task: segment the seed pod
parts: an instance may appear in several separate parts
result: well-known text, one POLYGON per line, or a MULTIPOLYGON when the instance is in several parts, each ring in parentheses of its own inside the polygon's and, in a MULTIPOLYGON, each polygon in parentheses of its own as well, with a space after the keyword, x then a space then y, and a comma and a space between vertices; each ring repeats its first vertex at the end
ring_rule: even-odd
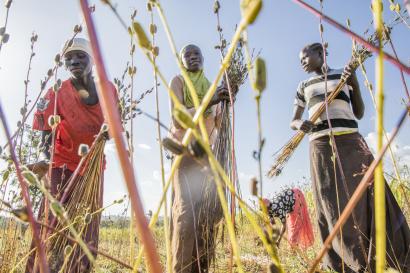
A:
POLYGON ((114 204, 119 204, 123 203, 124 199, 125 198, 121 198, 121 199, 114 200, 114 204))
POLYGON ((320 33, 323 33, 324 29, 323 24, 319 24, 319 29, 320 33))
POLYGON ((74 30, 72 30, 76 33, 78 33, 82 31, 82 26, 80 25, 75 25, 74 30))
POLYGON ((137 11, 136 8, 131 16, 131 19, 134 19, 135 18, 137 14, 137 11))
POLYGON ((58 125, 61 121, 61 117, 58 115, 54 115, 54 121, 55 125, 58 125))
POLYGON ((164 148, 173 153, 174 154, 179 155, 183 154, 186 150, 186 149, 182 144, 171 138, 166 137, 161 141, 164 148))
POLYGON ((195 125, 190 114, 187 110, 179 108, 174 108, 173 114, 176 119, 181 126, 185 129, 191 128, 191 129, 195 128, 195 125))
POLYGON ((156 46, 152 48, 152 53, 156 58, 159 54, 159 48, 160 47, 156 46))
POLYGON ((255 77, 253 85, 254 89, 255 89, 261 93, 266 87, 266 67, 265 62, 262 58, 258 57, 255 61, 254 68, 255 74, 254 72, 254 77, 255 77))
POLYGON ((214 13, 218 13, 220 8, 220 4, 219 1, 215 1, 213 8, 214 13))
POLYGON ((150 13, 152 10, 152 6, 150 2, 148 2, 146 6, 147 9, 150 13))
POLYGON ((251 24, 254 22, 260 11, 262 6, 262 0, 242 0, 240 6, 243 19, 248 23, 246 24, 251 24))
POLYGON ((82 157, 88 154, 89 150, 89 146, 86 144, 80 144, 79 147, 78 151, 78 155, 82 157))
POLYGON ((258 196, 258 182, 256 178, 257 177, 253 177, 252 179, 251 177, 250 186, 250 191, 253 196, 258 196))
POLYGON ((103 123, 101 127, 101 131, 104 132, 108 132, 109 128, 108 124, 107 123, 103 123))
POLYGON ((0 36, 4 34, 5 34, 5 29, 6 31, 5 27, 0 27, 0 36))
POLYGON ((153 36, 157 31, 157 26, 154 24, 150 24, 150 32, 153 36))
POLYGON ((13 0, 6 0, 5 2, 5 6, 8 10, 10 8, 12 1, 13 0))
POLYGON ((59 63, 61 59, 60 53, 59 55, 58 53, 55 57, 54 61, 57 63, 59 63))
POLYGON ((71 245, 67 245, 64 249, 64 256, 67 257, 65 256, 70 256, 72 252, 72 250, 73 250, 71 245))
POLYGON ((59 88, 57 84, 58 83, 55 83, 52 88, 52 89, 54 92, 58 92, 59 88))
POLYGON ((64 210, 62 206, 58 201, 55 201, 50 204, 50 207, 54 215, 59 216, 63 216, 64 212, 64 210))
POLYGON ((129 28, 127 29, 130 36, 131 35, 132 37, 133 33, 132 28, 131 27, 127 27, 129 28))
POLYGON ((5 33, 0 37, 2 37, 2 41, 3 43, 7 43, 9 40, 9 36, 10 38, 9 34, 5 33))
POLYGON ((50 68, 47 72, 47 76, 49 77, 53 76, 53 70, 51 69, 50 68))
POLYGON ((152 45, 145 32, 142 26, 137 22, 133 22, 133 29, 136 35, 137 35, 138 41, 139 46, 147 50, 151 50, 152 46, 152 45))
POLYGON ((62 83, 61 79, 57 79, 57 82, 56 83, 59 89, 61 87, 62 83))
POLYGON ((27 212, 27 208, 25 207, 20 208, 11 210, 11 212, 15 217, 24 222, 28 222, 29 220, 28 214, 27 212))
POLYGON ((55 124, 54 117, 52 114, 51 116, 49 116, 48 120, 48 124, 50 127, 54 127, 55 124))
POLYGON ((22 174, 23 176, 29 184, 34 185, 38 184, 38 180, 35 174, 31 171, 23 171, 22 174))
POLYGON ((84 217, 84 222, 86 225, 90 224, 92 219, 92 215, 90 213, 86 213, 84 217))

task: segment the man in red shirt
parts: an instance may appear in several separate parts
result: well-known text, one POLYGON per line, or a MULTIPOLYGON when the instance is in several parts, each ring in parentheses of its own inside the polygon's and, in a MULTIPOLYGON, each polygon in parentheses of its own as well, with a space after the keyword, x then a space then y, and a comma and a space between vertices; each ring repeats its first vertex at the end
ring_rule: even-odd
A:
MULTIPOLYGON (((51 160, 50 192, 55 198, 60 199, 65 186, 81 160, 78 151, 81 144, 91 146, 104 121, 104 117, 101 109, 94 79, 92 75, 92 66, 93 66, 90 43, 82 38, 75 38, 70 46, 66 47, 64 55, 64 63, 71 76, 68 80, 63 81, 60 87, 57 91, 50 89, 43 98, 39 100, 33 123, 33 129, 42 131, 39 162, 35 164, 33 170, 41 176, 47 171, 51 160), (51 152, 52 142, 52 128, 49 123, 50 118, 56 120, 55 115, 59 115, 59 122, 55 125, 54 148, 51 152)), ((88 259, 83 259, 73 267, 67 268, 68 272, 89 272, 91 268, 88 259)), ((98 231, 86 235, 84 239, 87 243, 97 246, 98 241, 98 231)), ((26 272, 32 272, 34 263, 34 254, 27 262, 26 272)), ((117 101, 115 88, 112 84, 112 99, 117 101)), ((39 213, 40 217, 44 213, 43 201, 39 213)), ((55 269, 59 271, 58 264, 55 269)), ((53 272, 53 266, 49 269, 53 272)))

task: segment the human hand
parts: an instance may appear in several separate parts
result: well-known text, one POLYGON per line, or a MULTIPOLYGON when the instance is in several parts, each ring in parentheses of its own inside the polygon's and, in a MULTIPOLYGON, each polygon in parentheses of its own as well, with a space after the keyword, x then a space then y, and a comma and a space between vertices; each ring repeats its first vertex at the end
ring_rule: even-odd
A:
POLYGON ((202 158, 205 154, 206 153, 204 149, 200 143, 196 140, 195 140, 191 142, 188 147, 190 154, 197 158, 202 158))
POLYGON ((355 70, 355 68, 352 62, 349 62, 344 68, 343 72, 341 76, 341 80, 345 81, 346 82, 354 72, 355 70))
POLYGON ((41 160, 39 161, 34 163, 28 164, 26 166, 28 169, 38 176, 39 180, 40 179, 48 172, 49 166, 49 161, 47 160, 41 160))
POLYGON ((230 98, 228 89, 225 84, 220 86, 218 86, 214 95, 208 107, 208 108, 224 100, 229 101, 230 101, 230 98))
POLYGON ((312 131, 315 125, 312 122, 308 120, 297 120, 299 121, 295 121, 295 125, 298 131, 299 130, 305 132, 303 133, 308 133, 312 131))

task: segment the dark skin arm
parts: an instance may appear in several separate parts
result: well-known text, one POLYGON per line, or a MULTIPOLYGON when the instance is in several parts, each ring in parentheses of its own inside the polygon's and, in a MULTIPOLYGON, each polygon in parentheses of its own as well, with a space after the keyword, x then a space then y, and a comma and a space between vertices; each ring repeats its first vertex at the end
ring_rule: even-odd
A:
POLYGON ((363 117, 365 109, 365 106, 362 98, 360 89, 356 74, 354 71, 350 72, 353 69, 349 66, 346 66, 345 70, 347 73, 351 73, 351 74, 347 79, 347 84, 351 86, 353 89, 351 93, 351 103, 353 112, 356 118, 359 120, 363 117))
POLYGON ((304 110, 304 107, 298 106, 300 105, 295 105, 292 120, 289 126, 294 130, 300 130, 306 133, 308 133, 313 129, 314 125, 313 123, 308 120, 303 120, 302 118, 304 110))
MULTIPOLYGON (((352 69, 350 65, 349 65, 344 68, 344 73, 346 73, 348 78, 346 83, 352 87, 351 98, 351 103, 353 112, 356 118, 359 120, 363 117, 365 108, 356 74, 352 69)), ((306 133, 310 132, 314 128, 314 124, 308 120, 304 120, 302 119, 304 108, 298 105, 295 105, 292 120, 289 126, 294 130, 300 130, 306 133)))
POLYGON ((50 153, 50 149, 52 140, 51 131, 42 131, 40 146, 40 151, 39 160, 38 162, 26 165, 27 168, 32 171, 40 178, 44 176, 47 172, 49 167, 50 153))

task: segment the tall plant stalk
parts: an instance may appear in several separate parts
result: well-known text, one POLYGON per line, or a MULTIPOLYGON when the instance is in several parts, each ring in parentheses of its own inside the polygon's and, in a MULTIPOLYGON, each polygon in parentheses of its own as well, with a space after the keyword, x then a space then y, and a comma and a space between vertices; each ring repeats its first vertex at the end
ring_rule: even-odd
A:
POLYGON ((81 7, 86 23, 99 79, 99 96, 101 97, 103 111, 108 118, 109 130, 111 134, 114 138, 117 149, 120 162, 125 179, 127 187, 131 200, 131 204, 134 210, 134 216, 136 219, 136 226, 142 242, 146 249, 147 259, 151 272, 156 273, 161 273, 162 269, 160 264, 160 260, 155 246, 155 242, 147 224, 143 208, 136 184, 135 174, 129 160, 125 144, 121 136, 122 131, 120 118, 114 101, 109 91, 109 84, 100 50, 95 27, 89 9, 88 0, 80 0, 81 7))
MULTIPOLYGON (((380 47, 373 44, 367 41, 359 35, 350 30, 339 23, 333 19, 301 0, 291 0, 298 4, 302 7, 310 12, 315 15, 322 18, 322 19, 349 36, 357 42, 368 49, 368 50, 377 54, 380 53, 380 47)), ((410 74, 410 67, 405 65, 401 61, 396 58, 385 52, 384 51, 383 56, 384 60, 385 59, 401 70, 407 74, 410 74)))
POLYGON ((41 273, 48 273, 49 271, 46 259, 45 250, 43 243, 40 239, 40 235, 34 216, 29 195, 27 183, 23 177, 20 165, 15 153, 15 149, 6 120, 7 120, 0 102, 0 118, 9 146, 10 155, 15 167, 17 173, 17 177, 20 184, 21 189, 21 193, 26 205, 27 214, 32 232, 34 241, 36 246, 38 250, 40 270, 41 273))
MULTIPOLYGON (((383 162, 381 159, 375 170, 374 175, 375 215, 376 237, 376 273, 383 273, 386 265, 386 224, 385 193, 385 184, 383 172, 383 162)), ((377 112, 377 119, 376 123, 377 133, 377 150, 379 154, 383 147, 383 118, 384 104, 383 81, 384 68, 383 67, 383 37, 384 27, 382 13, 383 5, 381 0, 373 0, 372 4, 374 16, 375 27, 379 43, 379 52, 376 61, 376 78, 377 112)))
MULTIPOLYGON (((163 147, 161 139, 162 139, 160 120, 159 100, 158 83, 158 74, 156 69, 154 69, 154 78, 155 98, 156 116, 157 124, 157 135, 159 147, 159 153, 161 173, 161 181, 163 189, 165 189, 166 182, 165 179, 164 156, 163 147)), ((167 272, 170 273, 172 272, 172 259, 171 248, 170 227, 168 211, 168 206, 167 197, 165 194, 164 205, 164 234, 165 238, 166 258, 166 264, 167 272)), ((156 45, 155 35, 157 31, 157 27, 154 22, 154 15, 152 9, 152 4, 148 3, 149 7, 150 19, 150 30, 153 48, 154 49, 151 53, 152 58, 154 67, 156 67, 156 63, 157 55, 159 51, 155 51, 156 45)))

